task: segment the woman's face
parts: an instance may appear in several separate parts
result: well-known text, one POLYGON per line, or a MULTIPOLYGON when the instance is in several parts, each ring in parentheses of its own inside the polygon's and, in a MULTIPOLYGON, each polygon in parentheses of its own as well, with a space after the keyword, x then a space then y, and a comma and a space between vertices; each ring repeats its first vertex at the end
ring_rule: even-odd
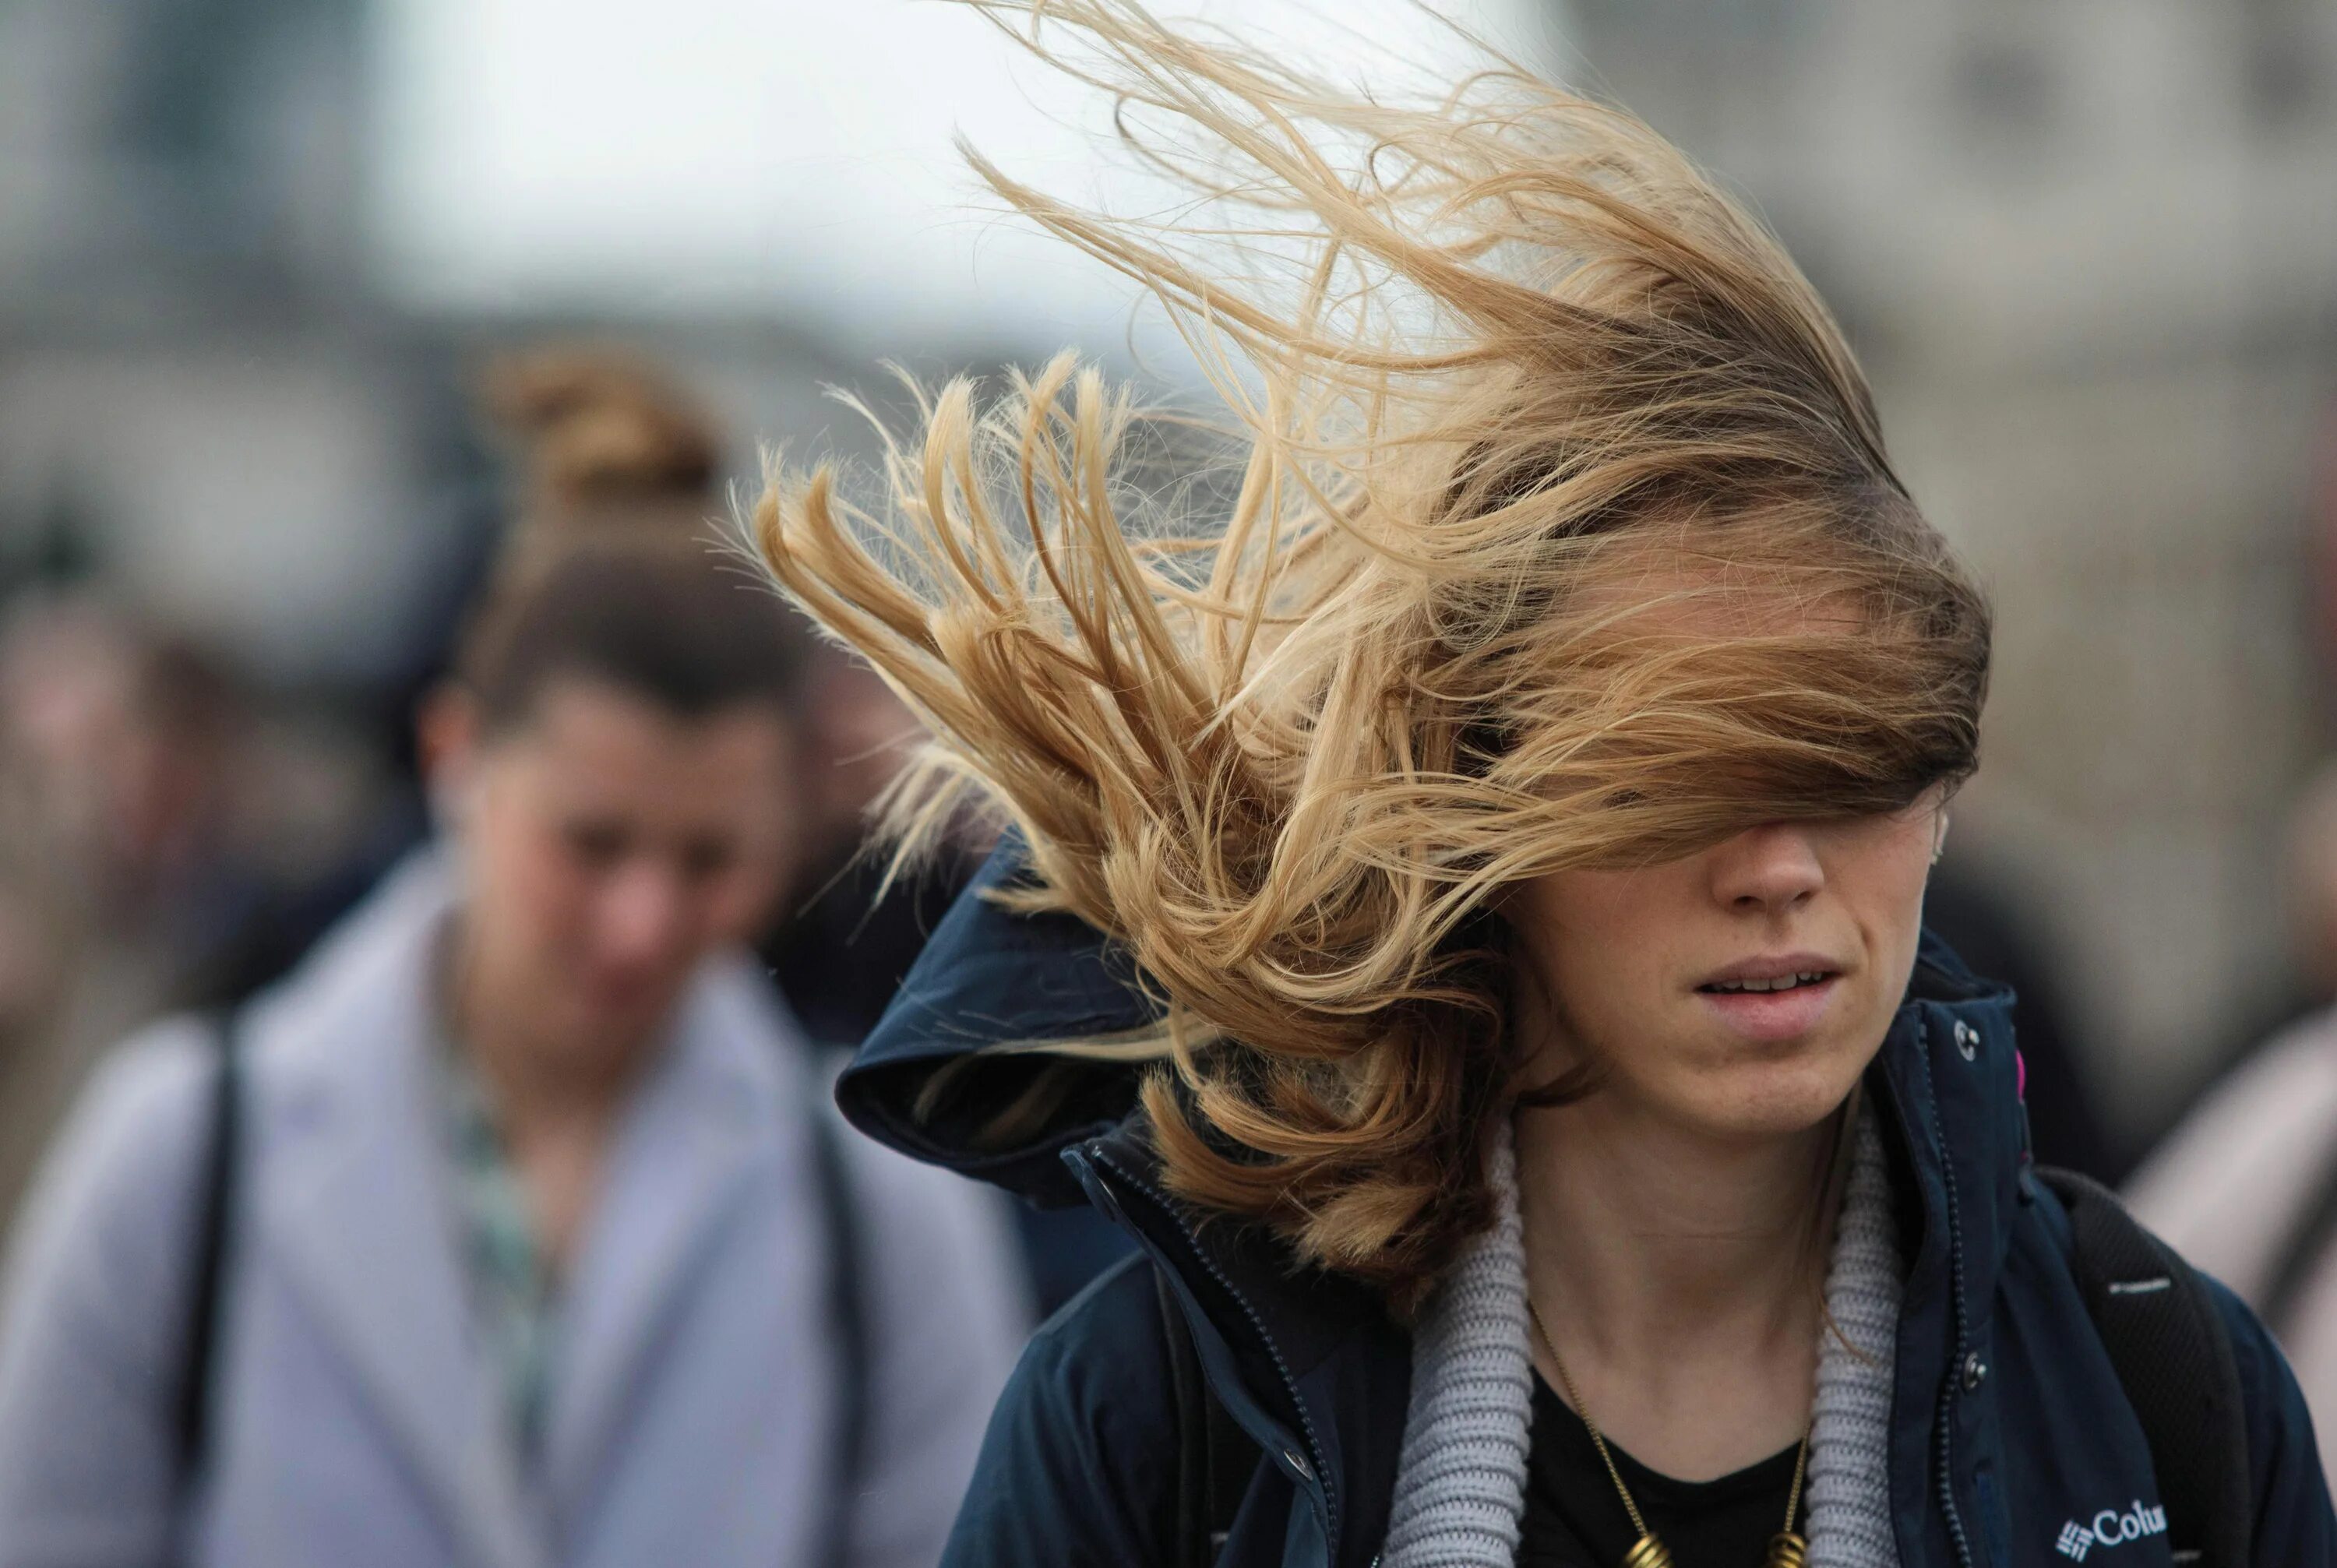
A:
POLYGON ((1546 1018, 1537 1064, 1544 1077, 1589 1061, 1606 1069, 1604 1093, 1625 1097, 1634 1111, 1714 1136, 1765 1136, 1804 1131, 1828 1116, 1846 1097, 1879 1046, 1900 1002, 1916 955, 1926 875, 1944 823, 1938 792, 1887 815, 1756 827, 1687 858, 1633 870, 1556 872, 1520 887, 1510 915, 1538 985, 1525 1010, 1546 1018))
POLYGON ((621 686, 580 677, 552 681, 517 730, 484 741, 456 744, 442 765, 460 779, 460 831, 469 880, 463 957, 496 993, 495 1005, 527 1009, 532 1027, 582 1049, 621 1048, 660 1027, 705 956, 756 932, 790 869, 795 815, 787 805, 793 749, 785 720, 763 703, 744 703, 695 719, 679 715, 621 686))

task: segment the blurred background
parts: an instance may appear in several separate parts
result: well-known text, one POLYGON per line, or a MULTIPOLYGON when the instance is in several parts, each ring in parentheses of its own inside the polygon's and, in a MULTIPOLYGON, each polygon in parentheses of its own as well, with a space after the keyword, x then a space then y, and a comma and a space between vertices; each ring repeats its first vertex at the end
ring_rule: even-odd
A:
MULTIPOLYGON (((476 368, 498 347, 585 336, 650 353, 717 407, 751 480, 758 442, 852 455, 867 437, 823 386, 888 396, 882 358, 927 375, 1041 358, 1064 344, 1176 379, 1174 343, 1113 279, 990 211, 949 148, 955 130, 1036 184, 1124 206, 1143 186, 1108 152, 1100 109, 1041 80, 975 17, 903 0, 669 0, 654 9, 588 0, 0 0, 0 1203, 92 1054, 154 1011, 240 995, 279 971, 424 826, 407 730, 464 601, 492 552, 504 496, 467 411, 476 368)), ((2289 810, 2328 748, 2337 580, 2337 9, 2317 0, 1453 0, 1452 12, 1521 58, 1628 103, 1726 176, 1776 227, 1850 327, 1914 493, 1980 566, 2001 618, 1983 771, 1959 808, 1940 912, 1982 965, 2019 969, 2045 1154, 2116 1177, 2255 1038, 2325 997, 2332 972, 2297 936, 2289 810)), ((1174 9, 1244 16, 1331 69, 1452 49, 1429 19, 1395 0, 1321 13, 1263 1, 1174 9)), ((882 696, 835 671, 837 725, 889 736, 882 696)), ((883 767, 831 765, 827 832, 842 830, 883 767)))

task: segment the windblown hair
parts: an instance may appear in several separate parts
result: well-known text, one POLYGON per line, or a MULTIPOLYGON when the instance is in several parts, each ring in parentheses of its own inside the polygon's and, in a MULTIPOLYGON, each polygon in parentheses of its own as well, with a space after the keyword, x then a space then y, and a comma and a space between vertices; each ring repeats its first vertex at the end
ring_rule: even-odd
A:
POLYGON ((719 441, 700 410, 652 368, 611 351, 557 348, 506 357, 489 371, 483 403, 522 468, 519 505, 501 554, 456 652, 455 676, 472 693, 490 734, 522 727, 545 689, 559 677, 582 677, 617 685, 692 719, 742 703, 761 703, 789 718, 810 642, 795 613, 743 573, 718 540, 719 441))
POLYGON ((1232 40, 1171 30, 1129 0, 973 0, 1044 57, 1118 94, 1122 133, 1227 217, 1140 222, 1071 209, 968 153, 988 184, 1021 212, 1149 288, 1213 366, 1240 444, 1237 484, 1144 486, 1146 454, 1186 446, 1190 417, 1146 407, 1066 356, 984 401, 962 379, 924 397, 919 428, 890 437, 881 498, 861 502, 832 469, 776 470, 755 520, 769 568, 807 612, 870 660, 931 725, 934 744, 892 804, 892 823, 911 848, 971 799, 995 806, 1029 841, 1034 882, 1011 896, 1023 907, 1069 910, 1124 945, 1166 1010, 1144 1101, 1173 1191, 1199 1208, 1269 1224, 1307 1261, 1363 1279, 1407 1312, 1491 1215, 1482 1156, 1491 1120, 1530 1090, 1508 1028, 1513 974, 1500 909, 1505 887, 1560 868, 1646 864, 1691 852, 1756 823, 1897 809, 1973 769, 1990 648, 1987 606, 1891 469, 1868 389, 1838 327, 1774 239, 1638 120, 1500 65, 1416 103, 1335 89, 1232 40))

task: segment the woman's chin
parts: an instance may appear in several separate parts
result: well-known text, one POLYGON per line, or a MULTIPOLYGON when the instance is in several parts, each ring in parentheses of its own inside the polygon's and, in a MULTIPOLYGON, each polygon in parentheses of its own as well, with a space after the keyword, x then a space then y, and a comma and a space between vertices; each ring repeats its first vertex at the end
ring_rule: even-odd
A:
POLYGON ((1736 1063, 1702 1079, 1686 1099, 1688 1119, 1715 1134, 1730 1138, 1762 1139, 1790 1137, 1806 1132, 1827 1122, 1848 1099, 1865 1066, 1864 1055, 1846 1059, 1844 1053, 1814 1051, 1783 1059, 1736 1063))

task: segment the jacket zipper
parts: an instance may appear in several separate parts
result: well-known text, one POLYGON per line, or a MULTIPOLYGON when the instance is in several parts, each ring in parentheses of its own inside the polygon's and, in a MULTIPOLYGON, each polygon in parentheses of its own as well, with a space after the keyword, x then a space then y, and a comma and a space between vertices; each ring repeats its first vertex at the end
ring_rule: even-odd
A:
POLYGON ((1918 1031, 1928 1095, 1927 1121, 1940 1156, 1949 1237, 1955 1341, 1938 1405, 1939 1457, 1938 1495, 1961 1568, 1972 1568, 1974 1557, 1954 1494, 1952 1426, 1955 1418, 1956 1383, 1969 1353, 1969 1328, 1965 1298, 1965 1268, 1955 1176, 1940 1115, 1938 1089, 1927 1020, 1918 1031))
POLYGON ((1114 1162, 1099 1143, 1090 1143, 1087 1155, 1120 1181, 1148 1198, 1167 1216, 1185 1240, 1191 1254, 1223 1290, 1237 1303, 1268 1353, 1299 1420, 1301 1439, 1306 1446, 1308 1460, 1322 1492, 1326 1516, 1326 1553, 1333 1561, 1336 1561, 1338 1529, 1335 1488, 1315 1428, 1285 1358, 1257 1312, 1200 1245, 1197 1234, 1178 1215, 1164 1194, 1114 1162))

